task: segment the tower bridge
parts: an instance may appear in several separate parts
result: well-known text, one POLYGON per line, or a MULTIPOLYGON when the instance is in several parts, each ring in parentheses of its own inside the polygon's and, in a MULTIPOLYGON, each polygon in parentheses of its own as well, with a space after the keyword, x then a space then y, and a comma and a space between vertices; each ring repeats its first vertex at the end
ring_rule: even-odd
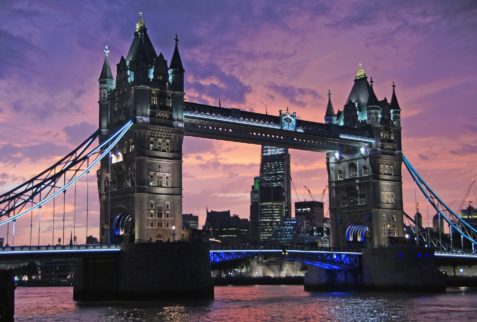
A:
MULTIPOLYGON (((99 79, 99 130, 69 154, 40 174, 0 196, 0 225, 7 225, 7 235, 11 224, 14 237, 16 221, 35 210, 40 220, 41 208, 50 202, 63 197, 63 235, 61 241, 65 243, 65 194, 82 177, 88 177, 98 163, 97 179, 100 207, 100 240, 102 244, 124 244, 126 261, 121 260, 122 270, 132 272, 136 261, 146 261, 145 257, 139 257, 156 247, 166 254, 181 252, 194 256, 194 252, 181 246, 167 246, 157 241, 174 241, 182 239, 182 146, 184 136, 189 136, 262 145, 269 145, 325 153, 328 177, 331 237, 331 246, 340 248, 353 247, 371 253, 369 267, 382 267, 376 258, 388 258, 386 269, 394 272, 396 259, 392 253, 378 253, 396 244, 409 244, 405 237, 405 227, 402 194, 402 167, 403 161, 417 185, 443 221, 473 249, 477 242, 477 229, 468 224, 447 206, 424 181, 402 153, 400 109, 394 83, 390 100, 378 98, 361 65, 357 70, 350 93, 342 111, 335 111, 330 92, 323 123, 302 120, 293 112, 283 110, 276 116, 247 111, 243 109, 212 106, 185 100, 184 82, 185 70, 180 56, 177 36, 172 58, 169 65, 162 53, 157 54, 148 35, 144 20, 141 16, 137 22, 132 43, 126 56, 119 60, 114 78, 109 61, 109 49, 105 48, 105 56, 99 79), (139 247, 147 244, 145 250, 139 247)), ((433 244, 418 226, 413 232, 418 243, 437 245, 443 249, 452 249, 452 235, 450 248, 441 241, 433 244)), ((95 267, 104 274, 117 263, 95 267)), ((161 265, 171 268, 185 263, 161 261, 161 265)), ((416 263, 413 249, 409 262, 426 267, 422 262, 416 263)), ((156 260, 143 264, 148 267, 160 264, 156 260)), ((124 276, 125 288, 132 287, 124 276)), ((206 250, 201 248, 199 254, 206 254, 206 250)))
POLYGON ((343 110, 335 113, 330 95, 324 124, 298 119, 296 113, 281 110, 278 116, 256 113, 234 108, 228 108, 184 101, 184 69, 180 55, 177 36, 173 55, 169 66, 162 53, 157 55, 144 22, 140 17, 127 58, 121 57, 115 80, 109 64, 107 50, 100 78, 100 127, 103 140, 127 119, 134 119, 137 123, 117 146, 117 151, 121 156, 112 164, 103 158, 98 178, 101 212, 101 242, 118 242, 124 239, 137 242, 174 240, 175 228, 182 227, 182 144, 184 136, 190 136, 255 144, 277 146, 326 153, 329 185, 332 246, 341 247, 362 245, 387 246, 391 240, 403 238, 401 171, 401 142, 400 109, 393 87, 391 103, 386 100, 378 100, 363 68, 358 69, 348 101, 343 110), (111 226, 119 222, 128 223, 120 228, 111 226))

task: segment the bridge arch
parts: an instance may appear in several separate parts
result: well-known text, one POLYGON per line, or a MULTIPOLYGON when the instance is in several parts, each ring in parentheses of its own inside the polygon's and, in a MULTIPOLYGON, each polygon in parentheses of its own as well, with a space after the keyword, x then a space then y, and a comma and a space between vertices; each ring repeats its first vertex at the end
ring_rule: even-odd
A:
POLYGON ((114 243, 130 242, 134 242, 135 236, 135 222, 134 218, 129 210, 125 208, 121 208, 120 210, 115 211, 112 217, 112 221, 111 226, 112 230, 111 235, 111 242, 114 243))

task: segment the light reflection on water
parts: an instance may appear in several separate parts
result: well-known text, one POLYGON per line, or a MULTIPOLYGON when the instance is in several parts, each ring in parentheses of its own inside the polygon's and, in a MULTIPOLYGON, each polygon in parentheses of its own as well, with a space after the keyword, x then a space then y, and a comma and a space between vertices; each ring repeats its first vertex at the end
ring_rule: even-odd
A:
POLYGON ((477 319, 477 290, 460 288, 448 289, 448 293, 440 294, 374 293, 345 293, 341 292, 329 293, 305 292, 302 286, 295 285, 291 286, 241 286, 215 287, 215 300, 200 301, 168 302, 107 302, 92 304, 78 304, 72 301, 72 287, 60 287, 16 288, 16 320, 21 321, 231 321, 433 321, 473 321, 477 319))

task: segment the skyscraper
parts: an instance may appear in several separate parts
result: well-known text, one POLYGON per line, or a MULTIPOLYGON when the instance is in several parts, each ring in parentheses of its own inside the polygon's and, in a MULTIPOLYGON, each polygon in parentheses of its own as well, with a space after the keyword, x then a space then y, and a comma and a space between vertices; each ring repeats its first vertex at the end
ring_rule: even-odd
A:
POLYGON ((250 197, 251 202, 250 207, 250 218, 251 238, 252 242, 256 243, 259 242, 259 230, 260 208, 260 177, 258 176, 254 178, 254 183, 251 188, 250 197))
POLYGON ((262 146, 260 173, 259 196, 259 204, 258 237, 260 242, 268 241, 272 239, 273 232, 280 224, 283 219, 290 218, 291 210, 291 194, 290 171, 290 156, 287 148, 268 146, 262 146))

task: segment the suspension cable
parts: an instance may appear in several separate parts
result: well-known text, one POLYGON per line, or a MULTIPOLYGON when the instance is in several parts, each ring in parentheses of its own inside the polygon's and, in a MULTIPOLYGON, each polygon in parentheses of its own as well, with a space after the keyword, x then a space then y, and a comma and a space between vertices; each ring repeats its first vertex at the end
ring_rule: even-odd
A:
MULTIPOLYGON (((62 227, 62 245, 65 245, 65 225, 66 207, 66 190, 64 190, 63 193, 63 210, 62 227)), ((64 175, 64 185, 66 185, 66 172, 64 175)))
MULTIPOLYGON (((32 239, 33 223, 33 211, 31 211, 30 214, 30 240, 29 245, 32 246, 32 239)), ((32 197, 31 203, 33 207, 34 202, 32 197)))
MULTIPOLYGON (((89 170, 86 174, 86 215, 85 240, 85 244, 87 244, 88 233, 89 215, 89 170)), ((87 159, 87 167, 89 167, 89 159, 87 159)))
POLYGON ((75 181, 74 190, 74 204, 73 221, 73 235, 72 237, 73 241, 73 245, 76 238, 76 208, 77 202, 76 204, 77 192, 77 184, 75 181))
POLYGON ((9 223, 8 222, 7 227, 6 240, 7 238, 6 244, 9 245, 9 229, 10 231, 9 227, 9 223))
MULTIPOLYGON (((38 214, 38 247, 40 244, 41 227, 41 211, 42 207, 39 207, 38 214)), ((40 190, 40 194, 39 197, 41 201, 41 192, 40 190)))
MULTIPOLYGON (((56 202, 56 198, 53 199, 53 204, 52 221, 52 245, 55 245, 55 216, 56 202)), ((53 194, 57 193, 56 192, 56 184, 54 184, 53 189, 53 194)), ((56 168, 54 171, 54 172, 56 176, 56 168)))
POLYGON ((17 219, 13 220, 12 231, 12 246, 15 246, 15 232, 16 220, 17 219))

